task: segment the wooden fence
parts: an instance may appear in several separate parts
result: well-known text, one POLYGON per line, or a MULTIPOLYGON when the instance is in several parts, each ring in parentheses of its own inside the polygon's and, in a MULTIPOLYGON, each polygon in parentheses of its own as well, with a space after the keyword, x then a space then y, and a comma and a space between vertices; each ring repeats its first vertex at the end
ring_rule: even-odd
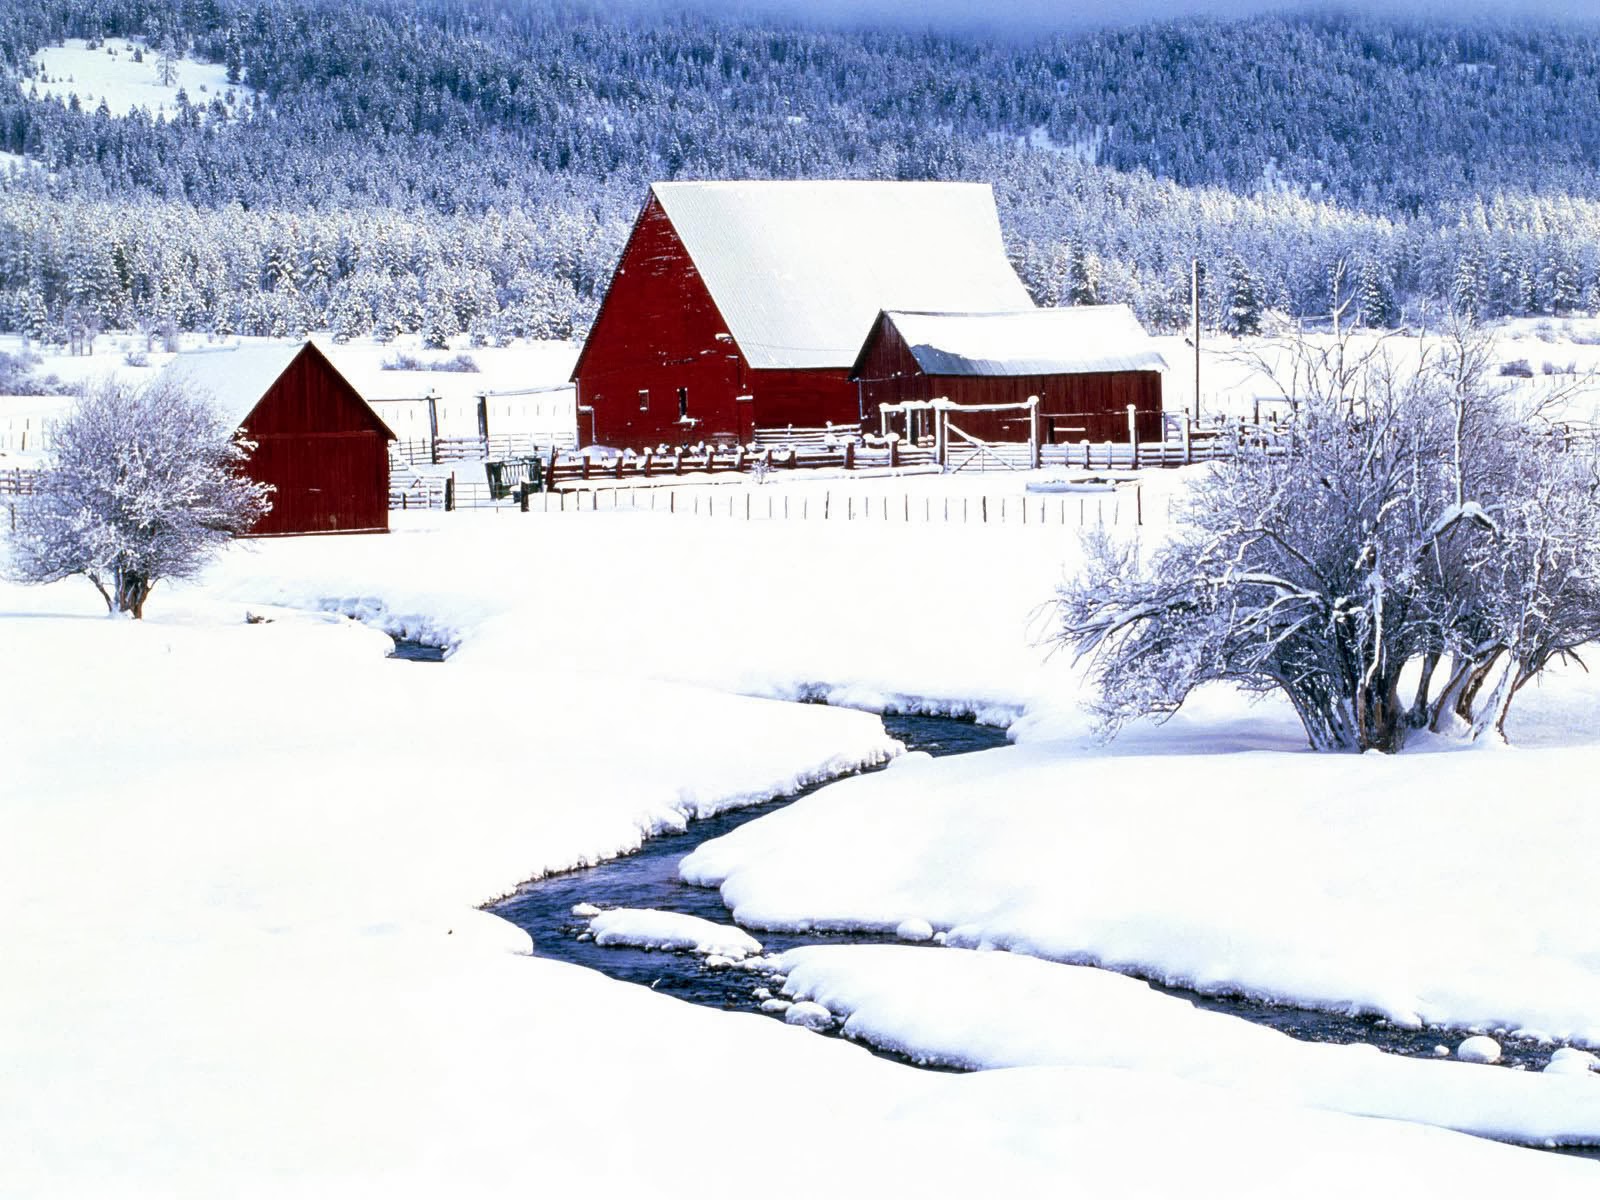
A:
POLYGON ((1016 495, 915 495, 909 492, 864 495, 856 493, 752 487, 620 488, 533 493, 518 500, 493 501, 486 483, 455 479, 429 496, 426 504, 419 493, 409 504, 397 503, 391 494, 391 509, 430 507, 534 514, 653 513, 691 519, 750 521, 865 522, 905 524, 998 525, 1070 527, 1144 525, 1168 520, 1170 502, 1164 497, 1149 503, 1137 483, 1091 491, 1016 495))
POLYGON ((431 464, 466 461, 499 460, 523 456, 538 455, 546 459, 553 453, 571 449, 575 444, 574 434, 515 433, 485 437, 449 437, 400 440, 390 443, 390 464, 398 466, 414 466, 420 463, 431 464))

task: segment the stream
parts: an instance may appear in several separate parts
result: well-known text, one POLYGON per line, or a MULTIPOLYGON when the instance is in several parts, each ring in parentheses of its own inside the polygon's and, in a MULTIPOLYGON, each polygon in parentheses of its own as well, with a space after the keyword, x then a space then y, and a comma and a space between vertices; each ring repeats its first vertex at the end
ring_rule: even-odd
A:
MULTIPOLYGON (((687 885, 678 878, 678 863, 696 847, 796 801, 826 785, 822 782, 795 793, 691 823, 685 831, 650 838, 635 854, 532 881, 488 909, 530 933, 536 955, 588 967, 616 979, 648 987, 700 1005, 729 1011, 760 1012, 764 975, 734 967, 708 967, 701 955, 598 945, 586 936, 588 920, 571 912, 578 904, 660 910, 698 917, 724 925, 736 924, 717 890, 687 885)), ((1436 1059, 1439 1046, 1455 1047, 1463 1032, 1399 1027, 1379 1017, 1317 1011, 1235 995, 1206 994, 1147 980, 1151 987, 1195 1005, 1264 1025, 1301 1040, 1340 1044, 1363 1043, 1393 1054, 1436 1059)), ((1006 746, 1004 730, 949 718, 886 714, 881 718, 888 733, 913 750, 940 757, 1006 746)), ((801 945, 898 943, 893 933, 752 930, 770 956, 801 945)), ((1556 1047, 1494 1030, 1502 1049, 1502 1067, 1540 1071, 1556 1047)), ((419 641, 397 641, 394 658, 418 662, 444 662, 444 650, 419 641)), ((1597 1151, 1586 1147, 1575 1152, 1594 1157, 1597 1151)), ((867 1046, 886 1057, 898 1056, 867 1046)))
MULTIPOLYGON (((702 956, 596 944, 580 937, 588 927, 586 918, 571 914, 575 905, 653 909, 685 914, 728 925, 735 923, 717 890, 691 886, 678 879, 677 863, 697 846, 798 800, 824 783, 795 794, 692 823, 685 832, 652 838, 635 854, 529 883, 489 909, 532 935, 536 955, 573 963, 701 1005, 733 1011, 761 1011, 755 990, 766 983, 762 975, 732 967, 707 967, 702 956)), ((1211 995, 1147 980, 1156 989, 1204 1008, 1249 1020, 1305 1041, 1368 1044, 1390 1053, 1434 1059, 1440 1045, 1456 1046, 1463 1033, 1395 1026, 1381 1018, 1316 1011, 1231 995, 1211 995)), ((946 718, 884 715, 885 729, 909 748, 937 756, 968 753, 1007 745, 1004 730, 946 718)), ((770 956, 801 945, 896 943, 893 933, 750 930, 770 956)), ((1538 1071, 1548 1062, 1554 1047, 1497 1033, 1504 1066, 1538 1071)))

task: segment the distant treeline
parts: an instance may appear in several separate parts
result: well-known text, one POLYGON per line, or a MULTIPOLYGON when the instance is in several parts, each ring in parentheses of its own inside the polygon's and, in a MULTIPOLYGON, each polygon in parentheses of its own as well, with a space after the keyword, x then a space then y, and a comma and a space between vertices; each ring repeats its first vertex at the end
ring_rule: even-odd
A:
POLYGON ((0 147, 39 166, 0 188, 0 325, 58 339, 79 328, 143 325, 256 332, 469 332, 482 339, 579 332, 590 318, 648 181, 659 178, 770 177, 966 178, 994 182, 1013 259, 1041 302, 1126 300, 1157 327, 1182 321, 1191 256, 1204 260, 1208 319, 1248 330, 1267 308, 1314 316, 1347 297, 1360 320, 1388 325, 1423 303, 1491 316, 1600 308, 1600 35, 1578 31, 1426 26, 1372 18, 1188 20, 1030 43, 776 27, 744 19, 654 15, 649 25, 550 0, 367 0, 321 4, 304 0, 11 0, 0 12, 0 58, 21 86, 0 88, 0 147), (206 119, 193 105, 165 122, 28 99, 31 55, 64 37, 127 37, 221 63, 241 88, 237 119, 206 119))

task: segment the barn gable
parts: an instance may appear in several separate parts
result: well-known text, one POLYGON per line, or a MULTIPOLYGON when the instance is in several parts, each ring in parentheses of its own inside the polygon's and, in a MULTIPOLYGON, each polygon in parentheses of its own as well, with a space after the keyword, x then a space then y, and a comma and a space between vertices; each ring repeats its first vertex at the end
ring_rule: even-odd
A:
POLYGON ((168 376, 210 399, 225 422, 255 443, 244 468, 252 478, 272 486, 271 509, 251 532, 258 535, 387 530, 389 469, 387 444, 395 435, 317 347, 308 342, 301 345, 264 344, 181 355, 165 369, 168 376))
POLYGON ((309 341, 301 344, 259 343, 181 353, 162 373, 209 397, 226 426, 256 434, 286 429, 309 432, 370 430, 392 441, 395 435, 316 345, 309 341), (284 386, 292 380, 301 387, 284 386))
MULTIPOLYGON (((658 201, 652 196, 636 221, 595 321, 570 377, 582 381, 580 401, 588 410, 605 410, 604 440, 619 444, 650 445, 677 432, 735 430, 739 423, 735 397, 745 389, 747 366, 727 331, 727 326, 687 249, 658 201), (680 424, 676 389, 685 388, 696 425, 680 424)), ((591 441, 594 430, 584 428, 580 418, 579 440, 591 441)))
POLYGON ((992 192, 988 185, 967 183, 845 181, 655 183, 651 191, 680 237, 744 358, 753 370, 849 368, 873 319, 884 309, 973 311, 1028 308, 1032 301, 1006 258, 992 192))

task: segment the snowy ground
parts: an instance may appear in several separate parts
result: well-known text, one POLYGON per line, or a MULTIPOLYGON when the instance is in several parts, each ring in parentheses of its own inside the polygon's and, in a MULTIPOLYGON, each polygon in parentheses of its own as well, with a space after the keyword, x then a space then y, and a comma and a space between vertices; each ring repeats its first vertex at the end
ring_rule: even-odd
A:
POLYGON ((881 946, 809 946, 783 954, 775 966, 786 978, 784 993, 798 1001, 820 1004, 851 1037, 922 1062, 975 1070, 1050 1065, 1122 1069, 1242 1092, 1270 1103, 1408 1120, 1527 1143, 1600 1142, 1600 1079, 1558 1071, 1541 1074, 1498 1069, 1442 1058, 1436 1061, 1385 1054, 1366 1044, 1341 1046, 1301 1041, 1233 1016, 1202 1010, 1132 979, 1093 968, 1055 964, 1025 955, 881 946))
POLYGON ((102 46, 91 50, 83 39, 67 39, 63 45, 42 47, 30 60, 44 78, 21 78, 18 85, 26 96, 37 86, 39 99, 52 99, 65 104, 75 95, 84 111, 93 112, 104 99, 114 116, 124 116, 141 107, 158 116, 175 114, 177 92, 185 90, 192 105, 203 108, 220 95, 232 110, 255 93, 246 86, 228 82, 224 65, 180 57, 172 63, 173 82, 163 84, 158 76, 158 54, 147 45, 119 38, 107 38, 102 46), (143 61, 134 61, 135 49, 142 50, 143 61))
MULTIPOLYGON (((0 589, 0 735, 9 751, 0 793, 0 947, 26 966, 0 994, 0 1117, 15 1149, 0 1158, 0 1192, 22 1195, 505 1194, 573 1182, 596 1194, 706 1194, 781 1180, 786 1190, 1008 1195, 1071 1184, 1090 1195, 1594 1195, 1600 1168, 1416 1124, 1439 1117, 1440 1089, 1396 1080, 1405 1068, 1312 1066, 1253 1035, 1183 1063, 1154 1049, 1115 1060, 1070 1049, 1018 999, 984 1002, 1033 1065, 960 1077, 920 1073, 778 1022, 703 1011, 526 955, 523 935, 472 907, 539 873, 625 850, 651 830, 895 752, 871 714, 750 698, 807 696, 1018 717, 1019 746, 937 763, 911 755, 879 775, 847 780, 707 846, 691 867, 755 920, 874 925, 924 920, 954 943, 1115 962, 1200 983, 1595 1040, 1594 818, 1582 802, 1596 766, 1597 689, 1565 680, 1523 700, 1519 750, 1333 759, 1304 754, 1285 711, 1214 695, 1172 724, 1101 751, 1087 743, 1071 664, 1043 654, 1044 602, 1074 550, 1060 528, 709 521, 604 513, 401 517, 392 536, 290 539, 234 547, 201 587, 156 589, 145 624, 103 620, 89 584, 0 589), (351 622, 295 613, 309 607, 361 614, 382 627, 459 646, 444 667, 385 661, 385 639, 351 622), (798 1125, 805 1147, 790 1154, 774 1134, 798 1125), (1330 1106, 1413 1118, 1357 1119, 1330 1106)), ((1505 1100, 1523 1132, 1587 1129, 1600 1077, 1467 1085, 1456 1112, 1505 1100)), ((813 991, 845 1011, 907 991, 880 972, 817 968, 813 991)), ((953 1012, 942 1001, 1008 983, 988 973, 971 985, 928 985, 910 1040, 953 1012)), ((960 1055, 998 1066, 969 1012, 946 1026, 960 1055)), ((1155 1014, 1146 1039, 1194 1046, 1187 1018, 1155 1014)))

